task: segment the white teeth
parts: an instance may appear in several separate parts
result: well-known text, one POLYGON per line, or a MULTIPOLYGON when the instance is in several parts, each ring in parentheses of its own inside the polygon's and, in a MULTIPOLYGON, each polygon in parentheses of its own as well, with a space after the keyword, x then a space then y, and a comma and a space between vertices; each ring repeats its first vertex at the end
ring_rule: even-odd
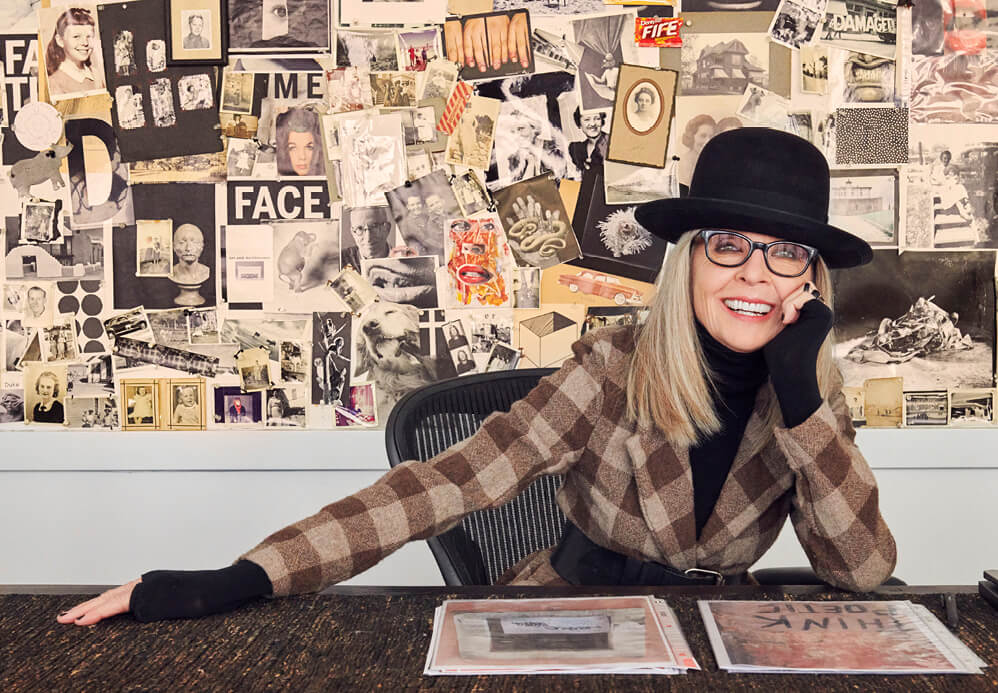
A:
POLYGON ((752 303, 745 301, 734 299, 724 299, 725 305, 734 311, 744 314, 755 316, 768 314, 772 309, 771 305, 763 303, 752 303))

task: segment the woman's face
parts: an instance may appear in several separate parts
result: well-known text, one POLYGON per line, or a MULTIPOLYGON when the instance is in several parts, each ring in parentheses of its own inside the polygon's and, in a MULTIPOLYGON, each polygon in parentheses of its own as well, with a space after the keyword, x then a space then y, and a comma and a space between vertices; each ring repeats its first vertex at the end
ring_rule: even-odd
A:
POLYGON ((313 135, 309 132, 302 132, 290 131, 288 137, 288 153, 291 163, 293 169, 297 175, 309 175, 316 145, 313 135))
POLYGON ((693 143, 694 152, 695 151, 699 152, 705 145, 715 134, 715 127, 707 122, 698 127, 694 134, 693 143))
POLYGON ((38 394, 43 401, 47 402, 53 399, 55 386, 56 385, 55 381, 48 377, 43 377, 38 380, 37 383, 38 394))
POLYGON ((636 96, 636 109, 638 113, 643 113, 649 110, 652 102, 651 97, 646 93, 642 92, 636 96))
POLYGON ((89 25, 72 25, 67 25, 62 35, 56 37, 57 43, 65 51, 66 57, 79 67, 89 60, 93 51, 94 33, 94 27, 89 25))
MULTIPOLYGON (((766 265, 762 251, 754 251, 747 262, 737 267, 721 267, 706 258, 703 241, 698 239, 693 245, 691 263, 691 288, 694 312, 698 320, 717 341, 736 352, 749 353, 759 350, 783 330, 782 309, 784 301, 807 281, 813 281, 813 264, 802 276, 790 278, 772 274, 766 265), (762 315, 748 315, 732 309, 735 300, 749 302, 755 310, 769 311, 762 315)), ((743 232, 751 240, 767 243, 780 239, 759 233, 743 232)))

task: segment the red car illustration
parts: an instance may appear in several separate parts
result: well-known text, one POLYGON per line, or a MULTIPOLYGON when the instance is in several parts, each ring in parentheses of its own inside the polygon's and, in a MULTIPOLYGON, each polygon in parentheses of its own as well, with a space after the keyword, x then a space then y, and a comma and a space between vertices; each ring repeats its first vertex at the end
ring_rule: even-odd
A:
POLYGON ((567 286, 572 293, 578 292, 610 299, 620 306, 626 303, 640 303, 642 298, 642 291, 623 285, 618 278, 602 274, 585 271, 581 271, 575 274, 561 274, 558 278, 558 283, 567 286))

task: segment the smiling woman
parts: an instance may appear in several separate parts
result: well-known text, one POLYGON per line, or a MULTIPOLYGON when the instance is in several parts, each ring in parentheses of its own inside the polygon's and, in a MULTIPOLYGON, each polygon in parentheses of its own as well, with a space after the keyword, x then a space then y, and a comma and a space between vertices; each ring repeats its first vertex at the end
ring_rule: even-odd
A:
POLYGON ((41 19, 43 23, 55 21, 44 57, 50 95, 53 100, 58 100, 102 92, 106 88, 100 58, 100 46, 95 11, 81 7, 74 7, 61 11, 51 8, 42 10, 41 19))

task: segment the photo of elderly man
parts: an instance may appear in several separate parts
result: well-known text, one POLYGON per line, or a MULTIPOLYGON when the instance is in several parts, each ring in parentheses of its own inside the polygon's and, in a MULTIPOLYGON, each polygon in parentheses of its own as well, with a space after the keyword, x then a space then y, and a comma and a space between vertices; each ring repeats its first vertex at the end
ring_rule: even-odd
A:
POLYGON ((350 265, 360 272, 361 260, 388 257, 391 246, 389 238, 394 224, 391 219, 388 207, 357 207, 345 210, 343 217, 343 229, 341 235, 341 268, 350 265))

